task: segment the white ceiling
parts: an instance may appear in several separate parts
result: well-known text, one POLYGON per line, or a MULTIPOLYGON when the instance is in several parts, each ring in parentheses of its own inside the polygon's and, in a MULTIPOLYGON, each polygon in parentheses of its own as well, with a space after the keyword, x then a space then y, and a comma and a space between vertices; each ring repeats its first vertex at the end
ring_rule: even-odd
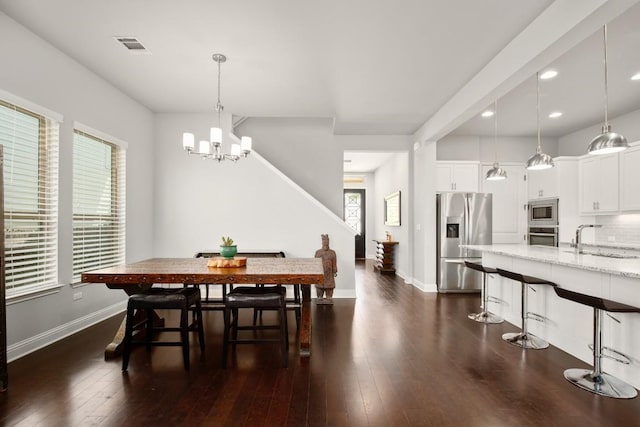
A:
POLYGON ((344 156, 344 173, 367 173, 375 171, 380 166, 383 164, 394 155, 394 153, 388 152, 365 152, 345 151, 344 156))
MULTIPOLYGON (((603 31, 600 29, 555 60, 547 64, 540 71, 551 69, 558 71, 559 75, 551 80, 540 80, 540 107, 541 133, 545 136, 559 137, 595 124, 604 122, 604 50, 603 31), (560 118, 552 119, 547 116, 556 110, 564 113, 560 118)), ((640 72, 640 2, 626 11, 607 25, 607 57, 609 104, 609 119, 640 109, 640 80, 631 82, 630 77, 640 72)), ((498 100, 498 135, 519 136, 529 136, 537 134, 536 119, 536 82, 535 74, 498 100)), ((494 135, 494 118, 482 118, 479 113, 451 133, 461 135, 494 135)), ((492 103, 484 109, 494 109, 492 103)))
MULTIPOLYGON (((630 75, 640 70, 640 6, 637 0, 480 0, 329 0, 314 2, 295 0, 178 1, 172 0, 0 0, 0 10, 155 112, 213 112, 216 94, 216 66, 210 54, 223 52, 229 59, 222 67, 222 101, 226 110, 243 117, 334 117, 336 134, 410 135, 440 112, 494 60, 508 49, 510 40, 531 28, 549 5, 560 11, 592 7, 595 15, 605 8, 612 17, 633 6, 609 25, 610 116, 614 117, 640 107, 640 82, 629 82, 630 75), (132 55, 113 39, 117 36, 136 36, 152 53, 148 55, 132 55)), ((602 44, 601 34, 594 34, 548 65, 561 73, 556 79, 541 83, 542 135, 560 136, 603 120, 602 44), (545 115, 556 109, 564 112, 564 117, 553 121, 545 115)), ((536 130, 535 109, 535 80, 533 72, 528 79, 520 78, 506 95, 500 97, 498 111, 499 135, 534 135, 536 130)), ((453 131, 458 134, 493 135, 493 120, 479 119, 477 113, 489 105, 469 105, 464 116, 473 118, 453 131)))
POLYGON ((553 1, 471 0, 327 0, 316 2, 293 0, 264 1, 259 0, 214 1, 136 0, 0 0, 1 10, 155 112, 213 112, 216 93, 216 64, 210 59, 213 52, 228 55, 228 62, 222 66, 222 104, 235 115, 252 117, 335 117, 336 134, 411 134, 553 1), (136 36, 150 51, 151 55, 132 55, 113 40, 115 36, 136 36))

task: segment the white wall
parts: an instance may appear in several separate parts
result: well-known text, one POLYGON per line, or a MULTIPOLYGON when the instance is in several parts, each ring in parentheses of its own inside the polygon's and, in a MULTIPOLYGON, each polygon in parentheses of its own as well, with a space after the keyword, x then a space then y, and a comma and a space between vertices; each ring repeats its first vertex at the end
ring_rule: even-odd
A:
POLYGON ((235 130, 238 135, 253 136, 253 146, 263 157, 302 187, 337 215, 341 217, 343 208, 342 197, 342 192, 337 190, 342 188, 343 149, 335 140, 332 134, 332 119, 326 119, 265 118, 250 118, 235 130))
MULTIPOLYGON (((448 135, 437 142, 437 160, 462 161, 479 161, 483 163, 494 163, 496 148, 499 162, 513 162, 524 163, 536 152, 537 138, 533 137, 497 137, 494 144, 494 137, 448 135)), ((554 138, 541 138, 542 151, 553 157, 558 156, 558 140, 554 138)))
POLYGON ((153 116, 151 112, 76 62, 5 15, 0 13, 0 55, 3 65, 0 69, 0 89, 63 115, 65 119, 60 128, 59 185, 59 279, 62 287, 53 294, 17 303, 10 303, 7 308, 7 341, 10 360, 25 354, 122 310, 126 296, 124 292, 107 289, 104 285, 87 285, 76 289, 69 286, 72 275, 72 157, 73 123, 76 121, 129 143, 127 158, 127 261, 136 261, 152 255, 152 179, 153 165, 149 155, 152 151, 153 135, 153 116), (74 292, 83 292, 83 298, 73 302, 74 292))
MULTIPOLYGON (((572 133, 559 138, 559 155, 566 156, 580 156, 586 154, 588 146, 592 139, 602 132, 602 122, 589 127, 572 133)), ((609 121, 613 131, 619 133, 625 136, 629 142, 640 141, 640 109, 609 121)))
POLYGON ((414 269, 414 279, 412 283, 417 287, 425 291, 436 291, 436 177, 435 171, 436 157, 436 142, 416 143, 414 154, 413 167, 414 192, 414 219, 413 223, 414 245, 413 259, 414 269))
POLYGON ((412 196, 409 192, 409 156, 407 152, 395 154, 377 169, 374 178, 376 191, 374 208, 376 219, 373 238, 384 239, 387 232, 392 235, 393 240, 399 242, 395 249, 396 274, 410 281, 413 275, 410 269, 410 261, 409 257, 412 252, 411 244, 409 237, 411 226, 409 221, 410 203, 412 196), (400 226, 388 226, 384 224, 384 197, 397 191, 401 191, 401 211, 400 226))
MULTIPOLYGON (((154 255, 160 257, 188 257, 201 250, 218 248, 222 235, 233 237, 240 251, 261 250, 282 250, 290 257, 313 257, 316 250, 321 247, 321 234, 329 234, 331 246, 337 253, 338 263, 335 297, 355 297, 355 265, 353 245, 354 234, 341 219, 260 156, 258 141, 265 141, 262 133, 256 130, 251 135, 256 142, 254 153, 236 163, 204 161, 183 152, 180 141, 181 132, 189 129, 204 135, 211 122, 210 115, 196 114, 158 114, 156 118, 156 142, 154 150, 156 168, 155 179, 155 194, 154 255)), ((340 171, 340 183, 331 188, 342 201, 342 176, 340 171)), ((275 128, 268 131, 275 135, 275 128)))

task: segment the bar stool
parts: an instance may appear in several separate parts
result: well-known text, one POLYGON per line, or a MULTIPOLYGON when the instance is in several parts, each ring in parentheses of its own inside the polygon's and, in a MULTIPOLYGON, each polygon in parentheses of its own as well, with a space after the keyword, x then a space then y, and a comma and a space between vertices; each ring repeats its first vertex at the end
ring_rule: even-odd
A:
POLYGON ((288 364, 288 331, 286 309, 286 289, 280 285, 270 287, 236 287, 228 293, 225 300, 224 319, 224 327, 222 367, 226 367, 228 348, 228 344, 241 344, 260 343, 279 342, 281 349, 281 365, 286 368, 288 364), (238 310, 242 308, 278 311, 279 325, 254 325, 240 326, 238 310), (238 338, 238 330, 263 330, 266 329, 279 329, 279 338, 238 338))
POLYGON ((540 278, 525 275, 498 268, 497 270, 500 275, 521 283, 521 316, 522 320, 520 332, 512 333, 506 333, 502 335, 502 339, 513 345, 528 349, 543 349, 548 347, 549 343, 542 339, 528 332, 527 321, 529 319, 540 321, 545 320, 542 316, 528 311, 528 289, 529 285, 547 285, 556 287, 556 284, 540 278))
POLYGON ((482 264, 465 261, 465 266, 471 269, 481 272, 483 277, 482 289, 481 290, 482 311, 479 313, 472 313, 468 315, 468 318, 475 321, 487 324, 493 324, 502 323, 504 319, 488 311, 488 304, 489 298, 487 290, 487 274, 492 274, 497 273, 497 270, 492 268, 483 266, 482 264))
POLYGON ((147 293, 130 295, 128 302, 123 351, 122 372, 127 370, 132 345, 145 345, 148 350, 153 346, 182 346, 184 369, 188 370, 190 366, 189 347, 189 334, 188 311, 193 308, 197 318, 196 322, 201 353, 204 353, 204 337, 201 304, 201 298, 199 288, 190 288, 177 289, 153 289, 147 293), (181 310, 180 327, 161 327, 153 325, 153 312, 157 309, 181 310), (159 331, 180 332, 180 341, 153 341, 153 333, 159 331), (145 339, 141 341, 132 341, 133 329, 143 323, 147 325, 145 339), (146 319, 135 326, 134 321, 134 315, 136 310, 146 310, 146 319))
POLYGON ((570 382, 578 387, 596 394, 608 397, 627 399, 636 397, 638 393, 634 387, 611 375, 603 372, 602 367, 602 357, 606 357, 625 364, 630 364, 629 358, 625 355, 602 345, 602 320, 604 311, 611 312, 634 313, 640 312, 639 308, 608 300, 587 295, 557 287, 555 291, 558 296, 581 304, 593 307, 594 311, 593 336, 593 345, 589 345, 593 352, 593 370, 575 368, 564 370, 564 377, 570 382), (603 350, 611 351, 624 359, 621 359, 603 354, 603 350))

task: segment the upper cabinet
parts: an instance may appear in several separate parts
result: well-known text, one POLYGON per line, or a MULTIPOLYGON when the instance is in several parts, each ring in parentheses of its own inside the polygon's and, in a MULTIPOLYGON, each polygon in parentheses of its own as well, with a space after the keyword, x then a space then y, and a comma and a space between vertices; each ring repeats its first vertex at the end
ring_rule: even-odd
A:
POLYGON ((606 155, 591 155, 580 159, 579 166, 579 179, 580 185, 579 192, 579 196, 580 213, 589 215, 606 214, 616 213, 619 209, 619 155, 617 153, 606 155))
POLYGON ((541 199, 558 197, 557 176, 557 168, 549 168, 551 169, 527 171, 528 183, 528 196, 529 200, 541 199))
POLYGON ((640 192, 638 189, 638 184, 640 181, 640 143, 620 153, 620 211, 640 211, 640 192))
POLYGON ((483 178, 492 167, 491 163, 482 166, 480 186, 481 192, 493 194, 492 203, 492 231, 494 244, 509 243, 526 243, 527 209, 527 193, 526 182, 524 178, 526 172, 523 164, 511 165, 503 164, 499 165, 507 172, 507 180, 489 181, 483 178))
POLYGON ((479 163, 475 162, 448 162, 438 161, 436 164, 436 191, 441 192, 478 192, 478 183, 479 163))

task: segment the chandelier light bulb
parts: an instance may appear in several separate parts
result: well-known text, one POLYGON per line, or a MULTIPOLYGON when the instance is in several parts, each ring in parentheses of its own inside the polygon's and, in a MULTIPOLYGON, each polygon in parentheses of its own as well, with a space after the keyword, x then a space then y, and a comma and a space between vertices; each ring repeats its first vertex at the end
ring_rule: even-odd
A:
POLYGON ((222 129, 218 127, 212 127, 210 130, 210 140, 212 143, 219 144, 222 142, 222 129))
POLYGON ((203 140, 199 142, 199 153, 204 154, 210 154, 210 142, 205 140, 203 140))
POLYGON ((192 133, 185 132, 184 134, 183 132, 183 149, 189 151, 190 151, 194 150, 195 146, 195 135, 192 133))

